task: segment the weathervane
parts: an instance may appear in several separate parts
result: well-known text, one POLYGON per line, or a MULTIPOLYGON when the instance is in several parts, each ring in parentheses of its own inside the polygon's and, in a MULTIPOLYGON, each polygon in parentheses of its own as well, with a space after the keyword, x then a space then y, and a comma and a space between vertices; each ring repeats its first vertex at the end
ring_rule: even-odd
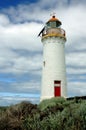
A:
POLYGON ((56 12, 55 14, 54 12, 49 15, 51 16, 55 16, 56 12))

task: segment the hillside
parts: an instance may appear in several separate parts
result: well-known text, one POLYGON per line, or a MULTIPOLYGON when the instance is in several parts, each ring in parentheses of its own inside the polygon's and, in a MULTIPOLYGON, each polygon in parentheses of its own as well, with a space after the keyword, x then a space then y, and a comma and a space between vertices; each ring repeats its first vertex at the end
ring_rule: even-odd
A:
POLYGON ((19 104, 14 105, 9 107, 0 107, 0 130, 86 130, 86 97, 80 97, 82 98, 74 97, 76 98, 72 98, 65 100, 67 99, 61 98, 54 98, 47 100, 42 101, 40 104, 36 105, 37 104, 32 104, 29 102, 22 102, 19 104))

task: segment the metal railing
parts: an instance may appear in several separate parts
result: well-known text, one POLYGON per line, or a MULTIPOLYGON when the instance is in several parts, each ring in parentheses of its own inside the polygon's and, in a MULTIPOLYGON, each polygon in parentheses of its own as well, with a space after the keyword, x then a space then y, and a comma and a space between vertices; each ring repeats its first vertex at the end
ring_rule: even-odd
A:
POLYGON ((60 28, 49 28, 45 30, 42 34, 42 36, 48 35, 51 34, 58 34, 56 35, 60 34, 64 36, 65 38, 66 35, 65 30, 64 30, 60 28))

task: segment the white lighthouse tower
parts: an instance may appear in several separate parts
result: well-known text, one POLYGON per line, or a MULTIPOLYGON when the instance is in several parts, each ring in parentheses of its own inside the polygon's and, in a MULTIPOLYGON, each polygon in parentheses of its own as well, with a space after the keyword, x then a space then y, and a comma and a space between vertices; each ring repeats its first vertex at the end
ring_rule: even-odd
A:
POLYGON ((61 28, 61 24, 62 24, 55 16, 54 14, 51 19, 48 22, 47 21, 45 26, 39 34, 40 36, 42 33, 42 37, 41 40, 43 44, 43 63, 42 78, 41 95, 41 101, 45 99, 48 99, 54 97, 67 97, 67 91, 66 74, 65 57, 65 44, 66 40, 65 31, 61 28))

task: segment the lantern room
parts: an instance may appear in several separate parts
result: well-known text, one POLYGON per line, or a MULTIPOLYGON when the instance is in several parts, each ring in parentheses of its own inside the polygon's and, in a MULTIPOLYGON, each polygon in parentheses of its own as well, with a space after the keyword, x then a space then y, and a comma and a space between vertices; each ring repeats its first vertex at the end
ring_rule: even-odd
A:
POLYGON ((45 38, 54 36, 57 37, 61 37, 65 39, 66 41, 65 29, 64 31, 61 27, 62 24, 60 20, 58 19, 53 15, 52 18, 47 21, 45 26, 41 32, 42 34, 42 40, 45 38))
POLYGON ((46 24, 47 27, 57 28, 63 24, 54 16, 52 16, 52 17, 46 24))

